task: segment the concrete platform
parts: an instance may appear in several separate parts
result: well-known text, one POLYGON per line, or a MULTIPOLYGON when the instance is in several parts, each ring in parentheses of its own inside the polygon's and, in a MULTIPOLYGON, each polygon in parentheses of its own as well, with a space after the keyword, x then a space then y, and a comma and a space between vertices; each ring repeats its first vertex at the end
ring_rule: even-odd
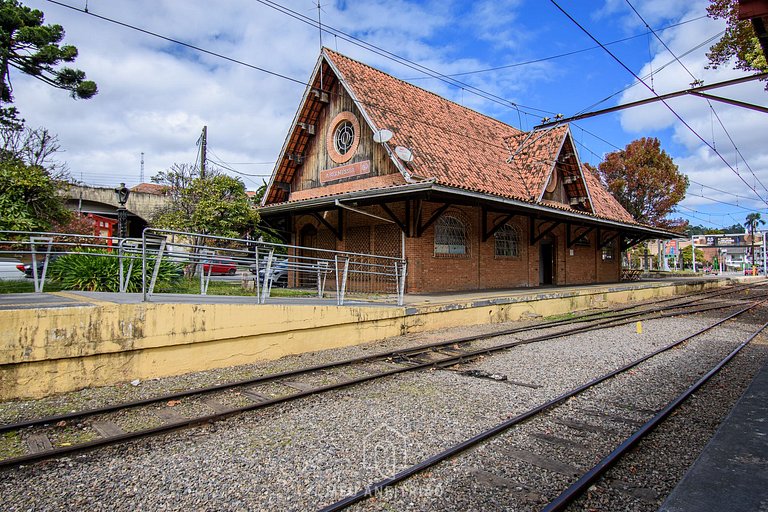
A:
POLYGON ((696 461, 660 508, 660 512, 679 512, 768 511, 768 364, 762 368, 696 461))
POLYGON ((760 281, 760 277, 681 278, 609 284, 419 295, 408 295, 404 306, 352 297, 340 308, 334 300, 309 297, 271 299, 263 305, 253 296, 156 295, 144 303, 140 294, 69 292, 0 295, 0 400, 42 397, 57 393, 127 381, 174 375, 279 358, 288 355, 353 345, 405 334, 469 325, 509 322, 529 318, 556 316, 578 311, 713 289, 740 281, 760 281))

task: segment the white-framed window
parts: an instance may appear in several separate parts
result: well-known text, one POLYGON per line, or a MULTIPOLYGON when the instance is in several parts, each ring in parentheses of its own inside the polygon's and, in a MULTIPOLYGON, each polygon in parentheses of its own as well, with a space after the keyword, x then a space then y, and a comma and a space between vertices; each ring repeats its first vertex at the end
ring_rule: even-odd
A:
POLYGON ((612 240, 606 244, 602 248, 602 261, 609 261, 614 259, 615 250, 614 241, 612 240))
POLYGON ((354 126, 351 122, 345 120, 338 124, 335 130, 333 140, 336 151, 341 155, 346 155, 351 149, 354 144, 355 138, 354 126))
POLYGON ((509 224, 505 224, 494 234, 495 242, 495 257, 512 257, 516 258, 520 256, 520 232, 518 228, 509 224))
POLYGON ((436 255, 464 255, 468 254, 468 239, 466 226, 462 220, 455 216, 451 215, 444 215, 437 220, 435 224, 435 241, 434 250, 436 255))

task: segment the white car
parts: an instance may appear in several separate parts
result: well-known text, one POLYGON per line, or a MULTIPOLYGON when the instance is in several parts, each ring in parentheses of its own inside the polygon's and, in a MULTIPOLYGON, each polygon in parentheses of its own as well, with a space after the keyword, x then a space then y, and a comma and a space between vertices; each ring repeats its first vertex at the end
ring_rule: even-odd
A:
POLYGON ((24 272, 19 270, 17 266, 21 265, 21 261, 11 258, 0 257, 0 280, 17 280, 24 279, 25 275, 24 272))

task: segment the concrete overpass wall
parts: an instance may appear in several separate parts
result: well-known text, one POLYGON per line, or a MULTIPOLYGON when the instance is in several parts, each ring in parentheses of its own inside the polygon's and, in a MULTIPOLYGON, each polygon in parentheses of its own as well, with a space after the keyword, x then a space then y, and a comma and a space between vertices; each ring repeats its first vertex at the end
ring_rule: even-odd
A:
MULTIPOLYGON (((80 186, 72 185, 63 193, 67 198, 74 202, 81 200, 96 203, 112 206, 112 212, 116 212, 118 205, 113 188, 80 186)), ((169 200, 166 196, 139 192, 131 192, 126 205, 127 210, 132 214, 148 222, 151 218, 157 209, 168 204, 169 200)))

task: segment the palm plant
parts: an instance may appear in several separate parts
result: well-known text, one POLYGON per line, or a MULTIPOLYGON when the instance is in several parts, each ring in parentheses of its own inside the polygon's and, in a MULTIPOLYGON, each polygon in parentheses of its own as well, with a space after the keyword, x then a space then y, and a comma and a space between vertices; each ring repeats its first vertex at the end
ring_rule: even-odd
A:
POLYGON ((755 238, 754 234, 757 231, 758 225, 764 225, 767 223, 761 219, 761 214, 757 212, 746 215, 746 226, 750 235, 751 245, 752 264, 755 265, 755 253, 754 246, 755 238))

